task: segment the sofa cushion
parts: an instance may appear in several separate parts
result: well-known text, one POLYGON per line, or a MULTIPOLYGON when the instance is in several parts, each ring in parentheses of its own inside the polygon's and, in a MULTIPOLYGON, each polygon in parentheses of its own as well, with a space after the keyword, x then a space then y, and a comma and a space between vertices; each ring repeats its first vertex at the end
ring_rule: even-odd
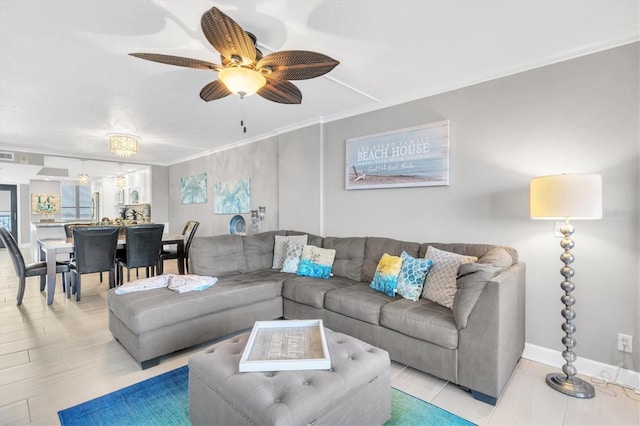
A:
POLYGON ((287 248, 287 243, 290 241, 294 241, 299 243, 303 245, 307 243, 308 236, 305 234, 301 235, 289 236, 280 235, 276 235, 274 239, 274 244, 272 254, 272 268, 280 270, 283 267, 286 256, 287 248))
POLYGON ((192 243, 189 256, 190 268, 190 273, 198 275, 214 276, 220 277, 243 273, 248 271, 242 236, 236 234, 232 235, 221 235, 215 236, 195 237, 192 243))
POLYGON ((372 289, 366 283, 359 283, 352 286, 334 290, 327 292, 325 296, 325 309, 372 324, 379 325, 381 307, 395 299, 372 289))
POLYGON ((402 258, 398 256, 392 256, 386 253, 385 253, 380 260, 372 281, 369 286, 371 288, 377 291, 379 291, 391 297, 395 297, 398 279, 402 265, 402 258))
POLYGON ((246 274, 220 278, 215 285, 202 291, 184 293, 180 293, 164 288, 121 295, 110 294, 108 298, 109 309, 135 334, 139 334, 214 313, 280 297, 282 293, 282 281, 257 280, 246 274))
POLYGON ((497 246, 489 249, 483 256, 479 257, 477 262, 483 264, 488 264, 496 267, 502 270, 506 269, 513 264, 513 257, 506 248, 497 246))
POLYGON ((456 280, 459 266, 463 264, 477 261, 477 257, 471 256, 466 256, 429 247, 425 256, 427 258, 433 260, 434 264, 426 278, 422 296, 447 308, 451 308, 453 304, 453 300, 457 289, 456 280))
POLYGON ((245 274, 242 274, 242 277, 233 277, 238 280, 246 279, 249 281, 253 280, 256 281, 268 281, 283 282, 292 276, 289 274, 283 273, 279 271, 271 269, 264 269, 262 270, 249 272, 245 274))
POLYGON ((490 279, 496 276, 501 272, 511 266, 512 257, 506 249, 501 247, 493 247, 475 263, 470 263, 460 266, 456 282, 457 288, 452 307, 454 318, 459 329, 467 327, 468 318, 487 283, 490 279))
POLYGON ((403 251, 401 255, 402 261, 402 265, 400 273, 398 277, 397 289, 397 293, 404 298, 409 300, 416 301, 420 298, 423 288, 427 273, 433 265, 433 261, 429 259, 419 258, 414 258, 403 251))
POLYGON ((335 249, 327 249, 316 247, 318 246, 305 245, 303 249, 297 274, 301 276, 305 276, 317 278, 330 279, 333 264, 335 257, 335 249))
POLYGON ((361 274, 364 258, 365 245, 366 239, 359 237, 346 238, 326 237, 323 242, 323 248, 336 249, 336 254, 333 267, 333 274, 337 277, 342 277, 357 281, 361 281, 361 274))
POLYGON ((324 238, 320 236, 316 235, 293 230, 289 230, 285 232, 287 236, 300 235, 308 235, 307 242, 308 245, 313 245, 318 247, 322 247, 323 245, 324 238))
POLYGON ((399 299, 390 303, 385 304, 382 308, 380 322, 382 326, 412 337, 429 342, 448 349, 456 349, 458 345, 458 330, 451 310, 425 299, 421 299, 416 302, 404 299, 399 299))
POLYGON ((292 277, 288 275, 283 284, 283 297, 289 300, 316 308, 324 309, 325 294, 329 291, 350 286, 358 282, 343 278, 335 277, 329 280, 307 277, 298 276, 292 277))
POLYGON ((270 268, 272 263, 274 250, 274 237, 277 235, 283 235, 285 231, 271 231, 253 235, 243 236, 243 243, 248 271, 261 270, 261 269, 270 268))
POLYGON ((417 257, 420 245, 416 243, 401 241, 388 238, 368 237, 365 244, 365 253, 361 277, 361 281, 366 282, 371 282, 375 273, 378 264, 383 254, 387 253, 394 256, 400 256, 403 250, 413 257, 417 257))
POLYGON ((462 329, 467 326, 468 318, 483 290, 489 280, 499 274, 504 269, 499 266, 476 262, 461 265, 458 271, 458 279, 456 280, 457 290, 453 302, 452 309, 458 329, 462 329))
POLYGON ((428 247, 431 246, 438 249, 459 254, 481 258, 492 249, 497 248, 502 248, 511 256, 512 260, 511 264, 514 264, 518 262, 518 253, 516 249, 511 247, 486 244, 464 243, 421 243, 418 257, 425 257, 428 247))

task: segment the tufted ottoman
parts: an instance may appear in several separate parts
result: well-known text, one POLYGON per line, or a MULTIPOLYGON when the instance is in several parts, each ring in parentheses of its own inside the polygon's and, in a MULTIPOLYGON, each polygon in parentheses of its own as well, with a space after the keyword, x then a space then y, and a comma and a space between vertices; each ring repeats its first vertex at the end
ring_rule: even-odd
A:
POLYGON ((189 413, 191 422, 195 425, 379 425, 389 420, 391 413, 390 360, 387 352, 345 334, 337 333, 325 328, 327 344, 331 358, 331 370, 317 370, 239 373, 238 369, 239 361, 248 339, 248 333, 218 343, 189 359, 189 413))

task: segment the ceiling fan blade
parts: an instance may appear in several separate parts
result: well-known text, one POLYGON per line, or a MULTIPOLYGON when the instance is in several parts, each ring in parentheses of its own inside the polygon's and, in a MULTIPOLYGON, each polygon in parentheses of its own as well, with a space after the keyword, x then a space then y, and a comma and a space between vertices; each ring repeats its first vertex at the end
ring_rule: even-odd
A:
POLYGON ((222 98, 232 94, 220 80, 216 80, 204 86, 200 93, 200 97, 205 101, 210 101, 222 98))
POLYGON ((229 59, 236 59, 244 65, 248 65, 254 62, 256 57, 256 51, 254 41, 235 21, 215 7, 213 7, 202 15, 201 24, 204 35, 214 48, 223 56, 229 59))
POLYGON ((275 79, 286 80, 297 80, 314 78, 325 74, 333 69, 339 62, 328 56, 316 52, 297 50, 275 52, 260 59, 255 67, 259 70, 265 69, 271 71, 266 71, 265 75, 275 79))
POLYGON ((162 54, 140 53, 130 53, 129 55, 139 58, 160 63, 185 67, 200 69, 205 69, 218 71, 223 68, 219 65, 212 63, 195 59, 162 54))
POLYGON ((267 78, 267 84, 260 89, 257 94, 268 100, 279 103, 286 104, 300 104, 302 101, 302 92, 292 83, 285 80, 276 80, 267 78))

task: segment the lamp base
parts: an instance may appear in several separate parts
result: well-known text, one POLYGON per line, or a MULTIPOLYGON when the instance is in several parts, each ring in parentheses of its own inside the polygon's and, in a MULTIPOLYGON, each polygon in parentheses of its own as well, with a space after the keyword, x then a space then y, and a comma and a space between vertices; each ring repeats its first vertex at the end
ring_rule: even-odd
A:
POLYGON ((546 382, 549 386, 558 391, 567 395, 578 398, 593 398, 595 395, 595 390, 593 386, 580 378, 575 377, 569 377, 561 373, 551 373, 546 376, 546 382))

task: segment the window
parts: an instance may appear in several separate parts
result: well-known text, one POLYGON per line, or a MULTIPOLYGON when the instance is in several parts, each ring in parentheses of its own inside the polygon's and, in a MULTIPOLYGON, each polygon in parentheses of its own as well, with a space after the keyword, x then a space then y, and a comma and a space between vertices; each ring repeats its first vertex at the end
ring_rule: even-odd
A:
POLYGON ((71 183, 63 183, 61 187, 61 214, 62 220, 75 220, 77 219, 88 220, 92 219, 91 187, 87 185, 78 185, 71 183))

